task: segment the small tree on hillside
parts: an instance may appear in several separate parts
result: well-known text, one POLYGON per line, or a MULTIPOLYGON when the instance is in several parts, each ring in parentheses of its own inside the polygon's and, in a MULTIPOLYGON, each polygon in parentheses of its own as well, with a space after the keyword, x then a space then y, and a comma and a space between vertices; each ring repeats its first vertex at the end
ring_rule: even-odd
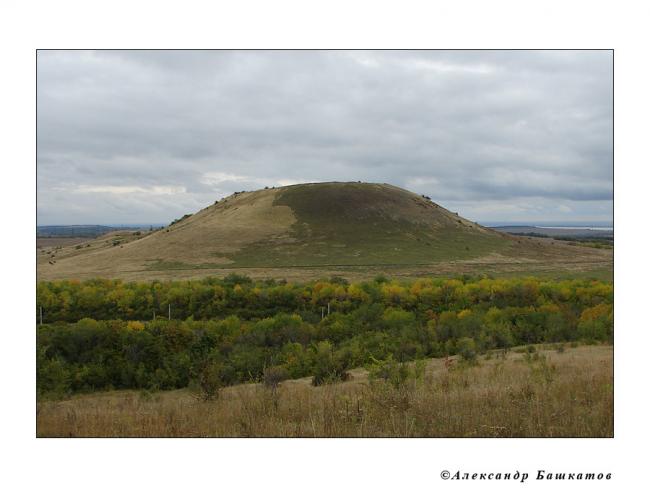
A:
POLYGON ((218 397, 219 391, 222 386, 221 372, 222 372, 221 364, 215 361, 207 361, 199 367, 198 371, 195 374, 191 386, 191 388, 198 399, 204 401, 210 401, 214 400, 218 397))
POLYGON ((332 344, 328 341, 322 341, 316 345, 314 359, 314 376, 312 382, 313 386, 318 386, 327 383, 346 380, 351 376, 346 371, 349 365, 349 358, 340 352, 335 353, 332 344))
POLYGON ((286 369, 282 366, 271 366, 264 369, 263 378, 263 385, 275 391, 281 382, 289 379, 289 374, 286 369))
POLYGON ((472 364, 476 363, 478 354, 477 347, 475 342, 472 338, 464 337, 459 339, 457 345, 459 353, 463 360, 468 363, 472 364))

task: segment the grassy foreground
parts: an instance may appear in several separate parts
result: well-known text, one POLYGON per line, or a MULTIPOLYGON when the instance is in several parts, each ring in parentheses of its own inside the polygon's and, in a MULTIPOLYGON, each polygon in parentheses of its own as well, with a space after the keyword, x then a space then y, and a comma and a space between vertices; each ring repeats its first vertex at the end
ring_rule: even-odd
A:
POLYGON ((215 402, 201 402, 186 390, 157 393, 126 391, 81 395, 62 401, 42 401, 37 406, 37 436, 43 437, 416 437, 613 437, 613 350, 611 346, 547 347, 531 353, 510 351, 506 355, 495 353, 480 357, 477 365, 468 365, 456 358, 450 363, 444 359, 427 360, 425 372, 421 379, 410 378, 397 386, 381 380, 369 381, 367 372, 362 369, 351 370, 351 379, 347 382, 316 387, 311 386, 309 378, 285 381, 275 390, 259 384, 247 384, 224 388, 215 402))

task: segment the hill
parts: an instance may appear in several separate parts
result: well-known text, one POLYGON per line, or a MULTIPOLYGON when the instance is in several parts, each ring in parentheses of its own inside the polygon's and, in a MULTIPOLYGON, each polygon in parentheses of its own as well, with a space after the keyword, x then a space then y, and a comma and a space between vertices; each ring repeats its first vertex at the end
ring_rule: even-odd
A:
POLYGON ((551 262, 590 263, 611 263, 611 254, 595 249, 577 248, 553 241, 516 237, 485 228, 443 208, 427 198, 388 184, 352 183, 315 183, 236 193, 192 215, 186 215, 154 233, 119 231, 105 235, 86 244, 40 253, 38 267, 39 279, 114 277, 129 279, 182 278, 228 273, 235 269, 247 269, 250 275, 289 277, 286 270, 297 267, 317 269, 320 274, 325 269, 361 269, 374 274, 383 269, 441 267, 452 272, 464 272, 464 266, 519 264, 548 266, 551 262))

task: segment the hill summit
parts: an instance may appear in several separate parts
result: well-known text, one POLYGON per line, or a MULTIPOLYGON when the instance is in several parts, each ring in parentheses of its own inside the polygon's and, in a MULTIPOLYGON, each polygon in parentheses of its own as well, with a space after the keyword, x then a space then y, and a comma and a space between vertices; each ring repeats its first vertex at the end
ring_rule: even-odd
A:
POLYGON ((464 261, 511 252, 521 241, 510 236, 485 228, 441 207, 428 198, 388 184, 331 182, 304 184, 235 193, 194 214, 182 217, 163 229, 148 233, 115 232, 84 245, 39 255, 39 279, 100 276, 111 277, 146 276, 147 272, 201 270, 232 268, 284 268, 291 267, 420 265, 456 261, 464 261))
MULTIPOLYGON (((297 185, 281 188, 275 192, 272 207, 285 211, 291 222, 289 227, 269 239, 261 240, 244 247, 234 256, 234 260, 251 265, 363 265, 412 264, 477 256, 499 248, 508 241, 503 236, 464 219, 444 209, 427 198, 387 184, 353 183, 316 183, 297 185)), ((239 195, 237 204, 247 201, 239 195)), ((251 200, 256 198, 255 192, 250 195, 251 200)))

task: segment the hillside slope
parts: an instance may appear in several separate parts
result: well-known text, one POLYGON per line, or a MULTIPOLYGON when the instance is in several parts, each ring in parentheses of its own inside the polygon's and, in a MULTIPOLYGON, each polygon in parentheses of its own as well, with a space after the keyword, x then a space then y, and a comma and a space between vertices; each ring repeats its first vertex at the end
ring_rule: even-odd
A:
POLYGON ((354 183, 315 183, 237 193, 165 228, 148 234, 116 233, 97 239, 84 246, 77 246, 38 253, 38 279, 105 277, 137 278, 184 277, 235 268, 269 268, 343 266, 395 266, 428 265, 437 263, 494 261, 518 259, 526 262, 559 260, 604 260, 609 256, 596 250, 578 249, 559 244, 553 246, 496 232, 469 221, 414 193, 386 184, 354 183))

